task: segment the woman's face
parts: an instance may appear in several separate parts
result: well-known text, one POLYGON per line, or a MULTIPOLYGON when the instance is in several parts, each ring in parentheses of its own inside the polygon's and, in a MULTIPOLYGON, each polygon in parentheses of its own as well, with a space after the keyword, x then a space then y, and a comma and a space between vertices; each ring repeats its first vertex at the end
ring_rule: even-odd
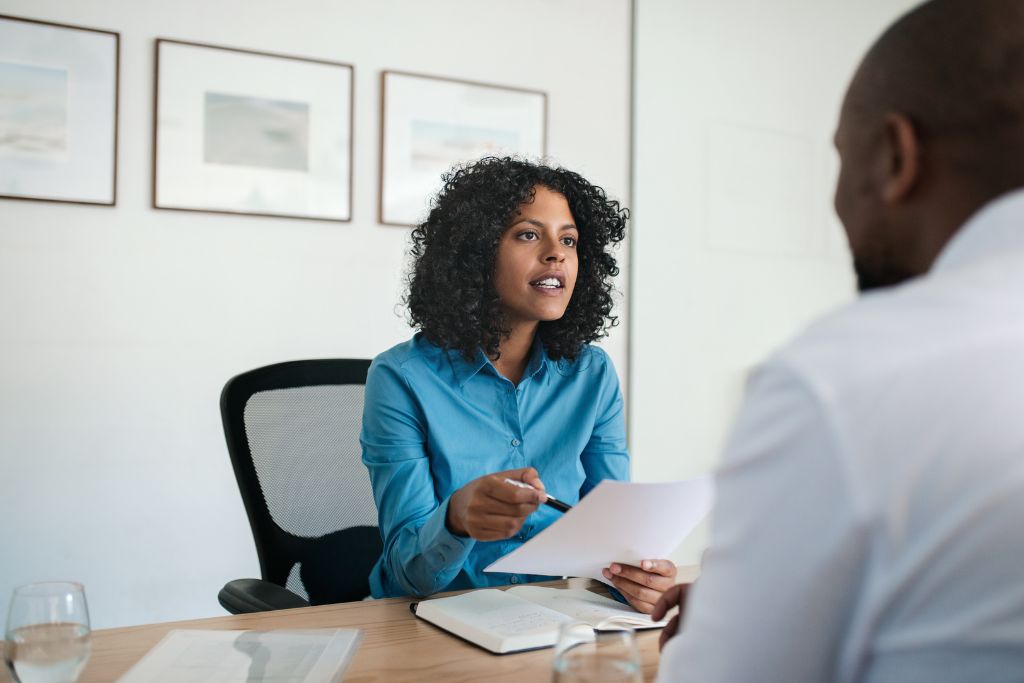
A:
POLYGON ((534 200, 520 206, 500 240, 497 252, 494 279, 494 283, 509 325, 555 320, 563 316, 573 293, 578 271, 577 245, 579 234, 565 197, 543 186, 536 186, 534 200))

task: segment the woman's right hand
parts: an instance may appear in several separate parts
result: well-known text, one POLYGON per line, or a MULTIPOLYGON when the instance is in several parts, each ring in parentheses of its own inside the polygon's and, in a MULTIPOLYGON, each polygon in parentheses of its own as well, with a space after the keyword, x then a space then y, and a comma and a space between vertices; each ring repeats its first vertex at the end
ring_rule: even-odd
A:
POLYGON ((534 468, 530 467, 494 473, 473 480, 455 492, 450 498, 447 513, 447 526, 453 533, 483 541, 500 540, 510 538, 518 532, 527 517, 534 512, 545 499, 544 486, 534 468), (520 481, 531 486, 534 490, 516 486, 505 481, 505 479, 520 481))

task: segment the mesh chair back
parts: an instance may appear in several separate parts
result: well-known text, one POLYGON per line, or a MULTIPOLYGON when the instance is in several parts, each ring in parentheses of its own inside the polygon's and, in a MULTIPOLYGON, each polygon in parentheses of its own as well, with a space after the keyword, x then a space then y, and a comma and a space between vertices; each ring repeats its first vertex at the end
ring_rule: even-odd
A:
POLYGON ((315 604, 361 599, 369 593, 367 575, 382 551, 376 509, 367 472, 362 464, 359 437, 368 360, 337 360, 288 361, 240 374, 227 383, 221 396, 221 409, 228 448, 256 544, 263 579, 286 587, 315 604))

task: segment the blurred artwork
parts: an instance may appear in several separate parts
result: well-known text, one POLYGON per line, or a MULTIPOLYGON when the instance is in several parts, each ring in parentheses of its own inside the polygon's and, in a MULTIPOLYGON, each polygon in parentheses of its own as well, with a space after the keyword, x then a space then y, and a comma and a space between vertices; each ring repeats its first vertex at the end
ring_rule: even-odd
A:
POLYGON ((429 204, 445 174, 455 167, 489 155, 513 155, 525 158, 541 158, 546 153, 547 97, 543 91, 386 70, 382 75, 382 145, 379 222, 386 225, 409 226, 418 224, 429 211, 429 204))
POLYGON ((204 161, 209 164, 224 164, 283 170, 307 171, 309 167, 309 105, 305 103, 211 92, 205 92, 204 161))
POLYGON ((154 208, 342 222, 351 220, 353 82, 351 65, 318 59, 164 39, 157 39, 157 86, 155 106, 154 208))
POLYGON ((0 15, 0 198, 112 206, 116 205, 118 108, 120 37, 116 32, 0 15))
POLYGON ((504 149, 517 149, 519 145, 519 136, 515 131, 483 128, 466 125, 431 121, 413 120, 411 135, 411 164, 416 170, 435 172, 439 176, 455 162, 462 160, 473 159, 499 152, 504 149))
POLYGON ((65 159, 68 151, 68 70, 0 61, 0 155, 11 157, 32 157, 53 160, 65 159))

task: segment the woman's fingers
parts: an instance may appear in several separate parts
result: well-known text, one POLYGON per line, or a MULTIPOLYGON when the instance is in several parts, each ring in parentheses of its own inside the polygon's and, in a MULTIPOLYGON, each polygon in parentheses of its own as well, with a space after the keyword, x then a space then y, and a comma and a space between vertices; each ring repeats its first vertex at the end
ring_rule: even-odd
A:
POLYGON ((496 500, 509 503, 524 503, 533 502, 539 504, 543 502, 545 498, 543 490, 512 476, 506 476, 514 472, 500 473, 483 478, 480 487, 481 493, 496 500), (520 482, 518 485, 510 482, 520 482))
POLYGON ((538 506, 536 502, 509 503, 489 498, 483 498, 472 502, 469 507, 471 514, 491 515, 511 517, 524 519, 535 511, 538 506))
POLYGON ((532 468, 526 468, 526 471, 521 476, 522 481, 541 491, 545 491, 545 486, 540 478, 538 473, 532 468))
POLYGON ((606 568, 603 575, 612 581, 613 585, 623 594, 634 608, 645 613, 650 613, 661 596, 663 591, 651 588, 647 586, 620 575, 614 575, 606 568))
POLYGON ((642 570, 657 574, 674 579, 677 573, 677 567, 672 561, 664 559, 655 559, 653 560, 645 560, 641 561, 640 566, 642 570))
POLYGON ((544 485, 536 469, 532 467, 527 467, 496 473, 495 477, 506 478, 521 482, 529 485, 536 489, 544 491, 544 485))
MULTIPOLYGON (((669 589, 674 583, 674 565, 672 565, 673 571, 668 575, 646 571, 636 566, 618 563, 614 563, 606 569, 611 575, 619 577, 648 588, 656 590, 659 594, 669 589)), ((646 559, 644 563, 655 562, 646 559)))
POLYGON ((529 489, 519 488, 507 483, 502 482, 495 485, 481 487, 481 496, 491 500, 507 504, 531 504, 536 506, 542 503, 544 499, 544 495, 541 491, 530 488, 529 489))
POLYGON ((603 574, 626 598, 634 608, 641 612, 652 613, 660 603, 665 593, 672 590, 675 585, 676 567, 670 560, 643 560, 636 566, 616 562, 603 570, 603 574))
POLYGON ((533 467, 494 473, 472 481, 454 494, 449 509, 450 528, 458 533, 482 540, 495 540, 509 538, 519 530, 527 517, 534 512, 545 499, 543 484, 533 467), (522 485, 511 483, 520 481, 522 485))

